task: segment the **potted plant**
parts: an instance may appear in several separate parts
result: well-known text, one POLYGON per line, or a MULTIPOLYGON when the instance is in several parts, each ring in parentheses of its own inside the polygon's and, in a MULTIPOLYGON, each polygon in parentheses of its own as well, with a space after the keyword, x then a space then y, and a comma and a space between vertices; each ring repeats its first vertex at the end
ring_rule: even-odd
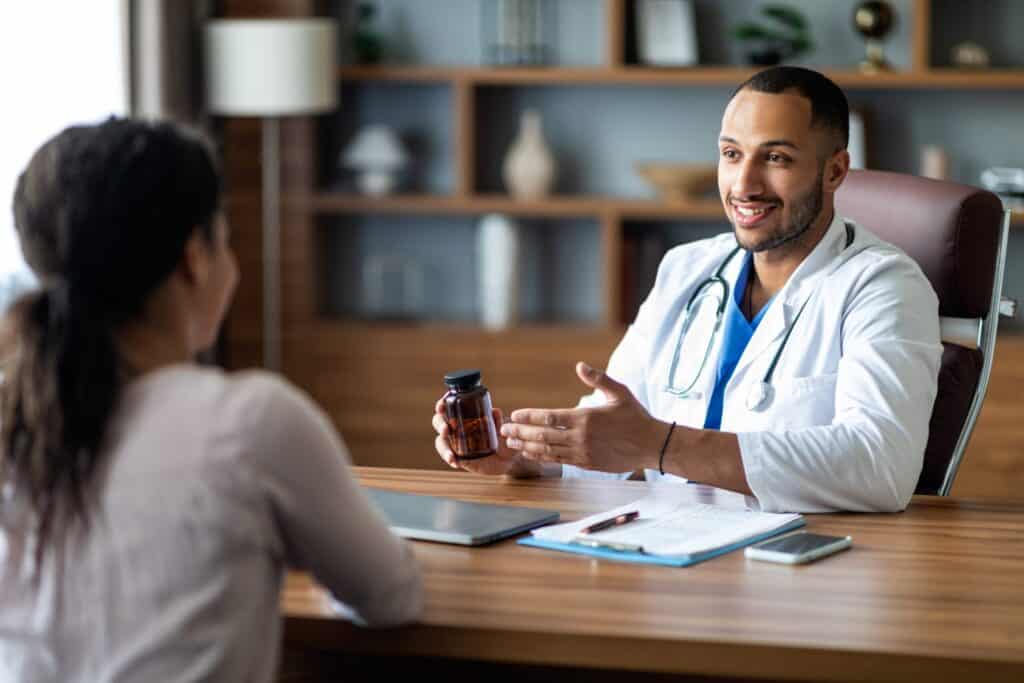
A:
POLYGON ((735 37, 742 42, 751 44, 753 48, 747 55, 748 60, 752 65, 771 66, 795 58, 813 49, 813 45, 808 31, 806 19, 800 11, 784 5, 767 5, 762 7, 761 12, 769 21, 765 24, 748 21, 737 25, 734 30, 735 37))

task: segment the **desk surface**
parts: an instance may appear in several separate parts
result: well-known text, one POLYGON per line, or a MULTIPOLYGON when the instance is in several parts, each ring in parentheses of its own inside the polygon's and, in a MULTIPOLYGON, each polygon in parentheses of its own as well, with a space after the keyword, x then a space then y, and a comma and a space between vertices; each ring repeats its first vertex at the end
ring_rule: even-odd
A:
MULTIPOLYGON (((323 591, 304 574, 289 574, 282 599, 288 643, 348 653, 432 656, 501 662, 742 677, 750 676, 814 680, 888 680, 895 679, 1024 680, 1024 503, 919 497, 901 514, 808 515, 808 530, 854 537, 854 549, 809 565, 796 567, 749 561, 738 551, 685 569, 632 565, 519 546, 510 540, 477 549, 417 541, 414 549, 425 571, 427 604, 422 624, 395 631, 363 630, 333 616, 323 591)), ((356 468, 363 485, 470 500, 558 508, 564 521, 639 499, 649 486, 676 486, 695 501, 737 504, 738 496, 701 486, 568 480, 508 481, 455 472, 356 468)))

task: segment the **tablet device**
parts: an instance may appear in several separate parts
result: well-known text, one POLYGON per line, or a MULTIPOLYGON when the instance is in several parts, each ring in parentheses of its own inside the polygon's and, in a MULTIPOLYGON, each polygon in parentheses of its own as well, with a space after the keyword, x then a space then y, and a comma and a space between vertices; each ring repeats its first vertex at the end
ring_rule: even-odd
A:
POLYGON ((392 531, 400 537, 472 546, 490 543, 559 520, 559 511, 542 509, 477 503, 441 497, 388 491, 366 487, 364 491, 384 515, 392 531))

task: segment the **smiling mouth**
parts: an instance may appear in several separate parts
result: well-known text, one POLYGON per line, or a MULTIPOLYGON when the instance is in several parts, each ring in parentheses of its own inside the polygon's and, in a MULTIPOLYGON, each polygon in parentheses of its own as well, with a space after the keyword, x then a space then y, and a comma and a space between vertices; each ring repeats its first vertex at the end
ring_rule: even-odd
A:
POLYGON ((752 226, 760 222, 779 206, 775 204, 753 207, 740 206, 734 203, 730 203, 731 208, 738 223, 745 227, 752 226))
POLYGON ((737 212, 744 216, 755 216, 762 215, 768 211, 775 207, 765 207, 757 209, 753 209, 742 207, 734 206, 737 212))

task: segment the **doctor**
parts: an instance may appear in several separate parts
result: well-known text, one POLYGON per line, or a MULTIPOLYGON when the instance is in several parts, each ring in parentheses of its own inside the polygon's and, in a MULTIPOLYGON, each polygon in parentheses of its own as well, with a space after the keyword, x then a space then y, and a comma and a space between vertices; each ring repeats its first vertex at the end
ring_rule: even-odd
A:
POLYGON ((483 473, 528 477, 543 476, 689 479, 750 495, 765 511, 899 511, 908 504, 921 470, 941 355, 937 297, 915 262, 897 249, 835 213, 834 195, 848 173, 848 103, 841 89, 821 74, 797 67, 777 67, 758 73, 737 89, 725 110, 718 139, 720 195, 733 232, 673 248, 662 260, 654 287, 610 360, 606 373, 579 362, 576 369, 581 381, 595 391, 572 410, 517 409, 504 425, 495 410, 504 442, 499 454, 476 461, 456 461, 452 453, 439 402, 433 419, 438 453, 452 466, 483 473))

